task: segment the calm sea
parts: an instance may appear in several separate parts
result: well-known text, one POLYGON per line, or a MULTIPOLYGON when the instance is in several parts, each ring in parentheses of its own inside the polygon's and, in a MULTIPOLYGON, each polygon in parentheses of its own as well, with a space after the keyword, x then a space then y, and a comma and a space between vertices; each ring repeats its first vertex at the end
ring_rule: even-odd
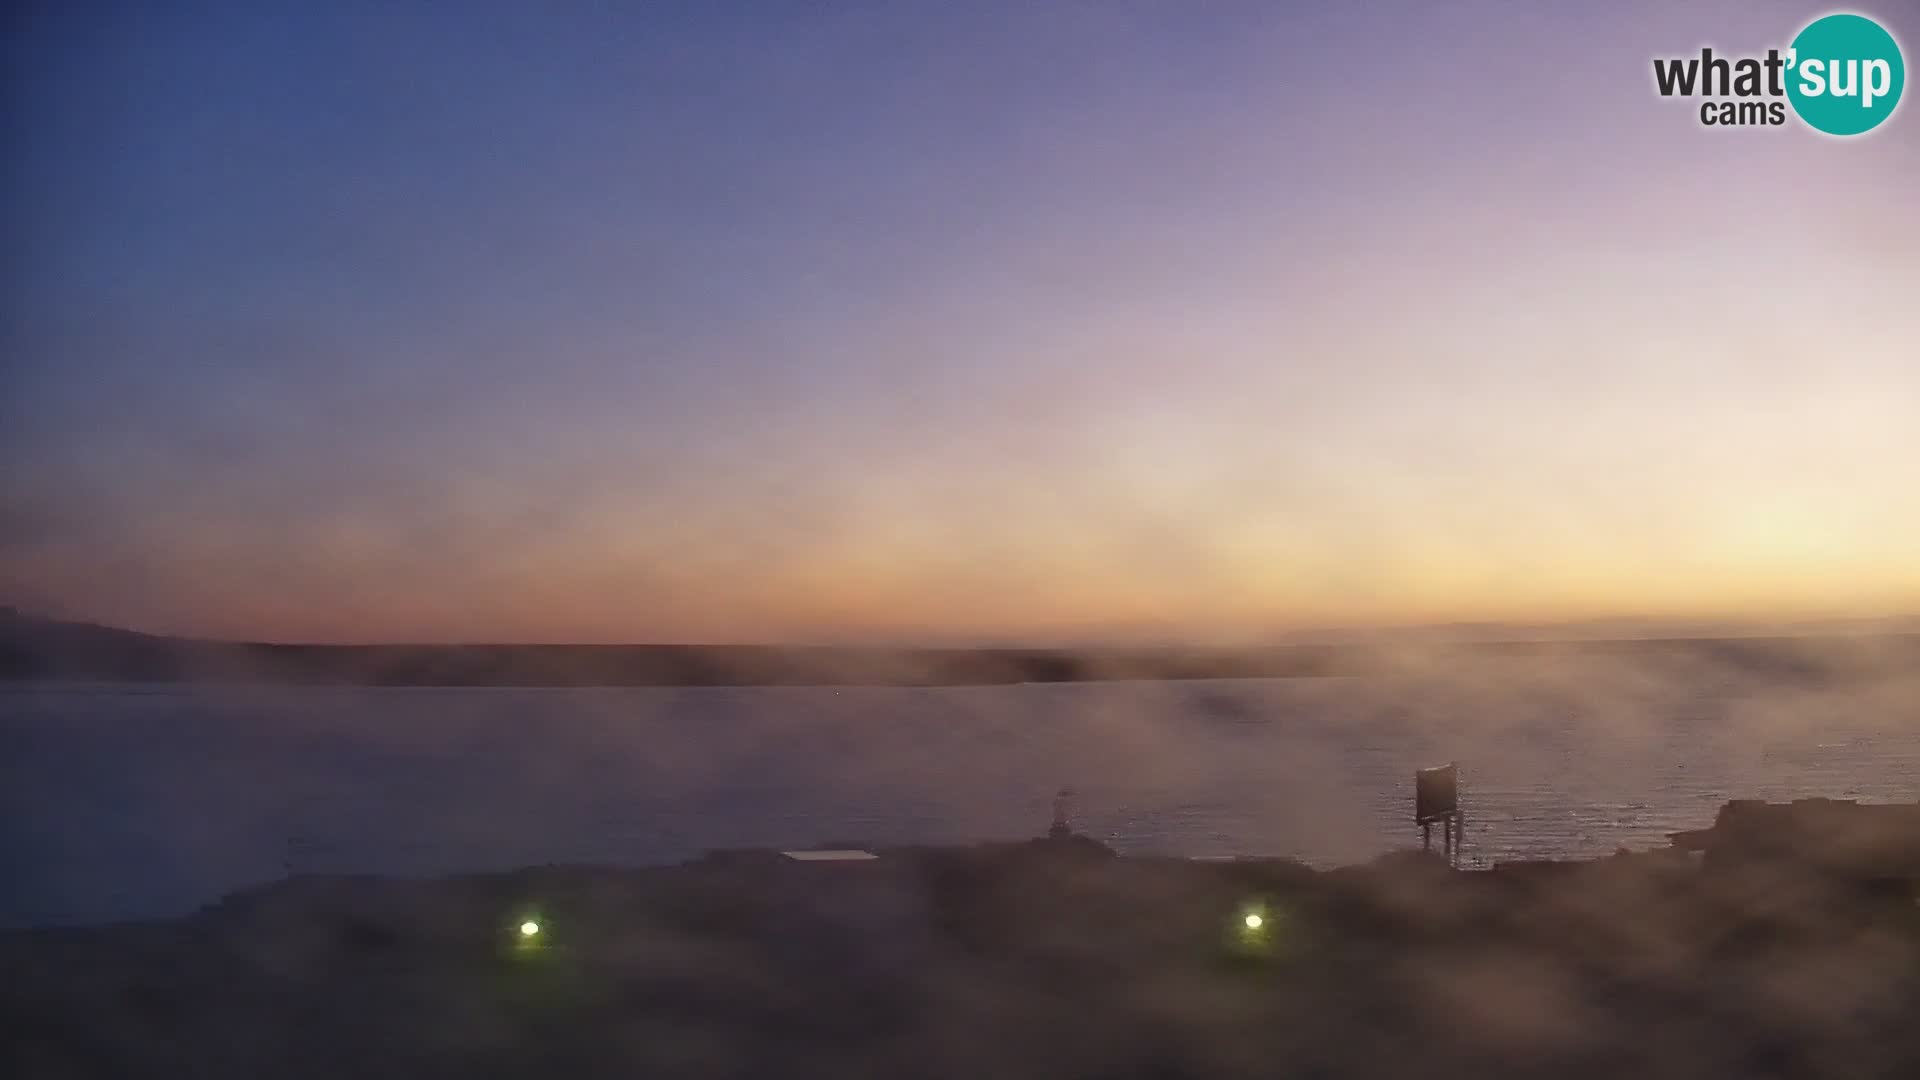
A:
POLYGON ((1400 677, 950 688, 549 689, 406 689, 53 685, 0 687, 0 924, 111 921, 183 913, 237 888, 295 871, 424 874, 553 862, 665 863, 718 847, 951 842, 1036 835, 1045 829, 1054 791, 1072 786, 1074 826, 1126 852, 1289 855, 1322 865, 1354 861, 1418 842, 1410 820, 1412 771, 1447 760, 1460 762, 1472 861, 1586 855, 1663 845, 1668 831, 1705 825, 1725 798, 1826 795, 1888 802, 1920 799, 1920 676, 1903 671, 1824 682, 1628 664, 1485 663, 1468 670, 1423 670, 1400 677))

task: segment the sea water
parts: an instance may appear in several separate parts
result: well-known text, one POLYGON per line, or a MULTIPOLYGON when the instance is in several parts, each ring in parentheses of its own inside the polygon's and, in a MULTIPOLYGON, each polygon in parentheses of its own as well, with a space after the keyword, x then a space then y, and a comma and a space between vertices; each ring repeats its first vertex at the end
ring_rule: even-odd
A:
POLYGON ((0 925, 22 926, 171 916, 285 873, 435 874, 547 863, 664 863, 718 848, 949 843, 1030 837, 1045 831, 1056 791, 1069 786, 1072 826, 1126 853, 1277 855, 1331 866, 1419 843, 1410 818, 1414 769, 1459 761, 1470 862, 1591 855, 1664 845, 1668 831, 1705 826, 1725 799, 1824 796, 1893 802, 1920 799, 1920 676, 1904 671, 1815 680, 1616 663, 1511 662, 1388 677, 909 688, 478 689, 26 684, 0 688, 0 925))

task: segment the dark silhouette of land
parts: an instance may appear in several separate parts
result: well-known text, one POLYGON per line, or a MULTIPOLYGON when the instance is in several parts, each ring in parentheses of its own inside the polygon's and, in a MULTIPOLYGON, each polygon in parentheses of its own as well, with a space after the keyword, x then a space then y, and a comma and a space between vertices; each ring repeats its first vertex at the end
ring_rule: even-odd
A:
POLYGON ((0 608, 0 680, 236 682, 413 686, 602 686, 939 685, 1360 675, 1394 671, 1413 658, 1423 665, 1470 658, 1607 656, 1695 661, 1763 675, 1816 678, 1920 661, 1920 634, 1497 641, 1403 644, 1289 644, 1244 648, 892 648, 817 646, 660 644, 612 645, 327 645, 216 641, 159 636, 104 626, 46 619, 0 608))
POLYGON ((1737 803, 1675 850, 1461 872, 1414 852, 1324 873, 1281 859, 1215 863, 1121 857, 1070 831, 1031 842, 886 850, 859 862, 797 862, 776 852, 722 852, 682 866, 648 869, 553 867, 425 881, 303 876, 239 893, 187 918, 133 926, 0 932, 0 1074, 22 1078, 165 1076, 1076 1078, 1268 1077, 1885 1078, 1920 1076, 1920 809, 1821 802, 1773 808, 1737 803))

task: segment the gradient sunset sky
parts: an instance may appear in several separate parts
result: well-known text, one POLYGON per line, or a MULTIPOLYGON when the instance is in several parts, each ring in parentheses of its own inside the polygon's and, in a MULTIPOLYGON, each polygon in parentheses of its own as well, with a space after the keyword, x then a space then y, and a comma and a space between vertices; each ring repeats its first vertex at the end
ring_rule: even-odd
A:
MULTIPOLYGON (((1716 130, 1652 89, 1652 57, 1781 47, 1825 6, 1757 2, 1609 4, 896 3, 84 4, 6 17, 8 288, 0 401, 0 604, 166 632, 290 640, 752 641, 1032 641, 1252 637, 1307 628, 1451 621, 1865 616, 1920 612, 1920 116, 1913 101, 1869 137, 1830 140, 1801 127, 1716 130)), ((1916 61, 1920 7, 1856 8, 1882 18, 1916 61)))

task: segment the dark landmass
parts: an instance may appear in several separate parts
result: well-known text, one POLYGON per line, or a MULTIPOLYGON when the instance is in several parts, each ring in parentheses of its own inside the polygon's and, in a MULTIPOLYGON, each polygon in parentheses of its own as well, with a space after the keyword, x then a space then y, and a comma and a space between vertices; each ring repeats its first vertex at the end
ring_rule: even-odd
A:
POLYGON ((1730 804, 1714 831, 1686 834, 1688 848, 1578 862, 1526 863, 1467 873, 1413 852, 1324 873, 1281 859, 1213 863, 1121 857, 1079 836, 966 848, 885 850, 874 861, 801 863, 772 852, 723 853, 670 869, 555 867, 427 881, 306 876, 240 893, 185 919, 139 925, 0 933, 0 1073, 12 1077, 715 1077, 958 1078, 1391 1077, 1887 1078, 1920 1076, 1920 808, 1819 805, 1730 804))
POLYGON ((0 680, 257 683, 404 686, 557 686, 964 685, 1058 682, 1367 675, 1478 658, 1555 658, 1618 657, 1709 664, 1754 674, 1792 678, 1821 678, 1920 662, 1920 634, 1633 639, 1475 641, 1458 643, 1286 645, 1250 648, 1092 648, 1088 649, 791 647, 766 645, 319 645, 228 642, 157 636, 104 626, 44 619, 0 608, 0 680))

